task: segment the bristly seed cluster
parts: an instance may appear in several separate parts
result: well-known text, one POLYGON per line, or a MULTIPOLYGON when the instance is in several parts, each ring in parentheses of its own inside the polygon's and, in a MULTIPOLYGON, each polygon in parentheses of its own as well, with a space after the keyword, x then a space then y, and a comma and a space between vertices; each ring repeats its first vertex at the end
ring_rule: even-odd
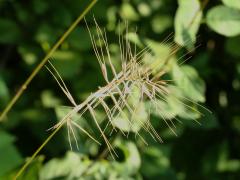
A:
MULTIPOLYGON (((114 66, 112 61, 107 39, 106 32, 100 28, 95 20, 97 36, 92 35, 87 24, 93 48, 98 61, 101 68, 102 74, 106 82, 105 86, 100 88, 95 92, 90 95, 84 102, 77 104, 68 89, 60 75, 51 63, 49 61, 50 67, 47 68, 53 76, 64 93, 73 105, 72 110, 58 123, 51 129, 57 128, 66 123, 70 147, 72 148, 71 137, 73 137, 76 143, 78 149, 78 145, 75 130, 77 129, 84 133, 97 143, 100 144, 86 129, 82 128, 77 121, 72 120, 73 115, 77 113, 81 116, 88 112, 91 116, 100 132, 112 156, 117 155, 108 139, 106 135, 106 128, 109 127, 114 131, 119 131, 126 136, 127 132, 117 128, 113 122, 115 118, 121 115, 127 120, 131 127, 133 119, 127 115, 125 110, 132 115, 136 114, 137 105, 134 106, 128 102, 128 99, 134 95, 136 87, 140 93, 138 102, 151 101, 155 108, 159 109, 159 105, 156 100, 160 99, 166 102, 166 98, 170 92, 168 88, 168 84, 166 80, 161 80, 161 76, 166 72, 163 71, 158 73, 158 78, 155 77, 153 73, 153 69, 145 65, 141 60, 144 54, 150 50, 146 48, 137 53, 136 50, 136 46, 132 48, 128 39, 129 38, 123 38, 123 36, 119 35, 119 46, 121 54, 121 70, 119 73, 114 66), (108 121, 106 127, 102 128, 98 122, 95 109, 101 106, 105 113, 108 121), (102 40, 103 46, 97 47, 97 40, 102 40), (110 73, 113 78, 109 79, 110 73)), ((138 124, 156 140, 162 143, 162 140, 158 133, 151 124, 149 120, 143 122, 136 117, 135 121, 139 121, 138 124)), ((174 130, 175 126, 173 121, 162 116, 164 121, 174 134, 176 134, 174 130)), ((147 144, 143 137, 136 131, 136 135, 138 136, 147 144)), ((126 35, 127 37, 128 29, 126 24, 126 35)))

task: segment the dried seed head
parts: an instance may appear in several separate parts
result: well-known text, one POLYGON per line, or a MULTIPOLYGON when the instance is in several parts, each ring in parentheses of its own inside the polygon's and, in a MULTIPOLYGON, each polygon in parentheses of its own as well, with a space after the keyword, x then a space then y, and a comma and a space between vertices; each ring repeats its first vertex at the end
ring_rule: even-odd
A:
MULTIPOLYGON (((87 112, 91 115, 94 122, 113 157, 115 153, 114 149, 105 134, 107 129, 110 128, 115 131, 120 131, 124 136, 128 135, 131 128, 133 129, 137 122, 138 125, 137 130, 134 130, 135 134, 140 137, 145 144, 147 144, 146 140, 140 135, 139 128, 150 134, 154 139, 163 142, 162 139, 152 125, 149 116, 151 109, 146 110, 144 103, 145 101, 151 102, 151 108, 158 109, 163 120, 176 136, 174 120, 169 119, 163 114, 161 114, 161 104, 157 102, 161 100, 165 102, 171 92, 169 88, 168 81, 160 79, 166 72, 162 70, 156 74, 152 73, 156 70, 152 68, 152 64, 144 64, 141 60, 144 55, 150 51, 149 47, 147 47, 137 53, 135 44, 133 52, 128 37, 128 32, 126 32, 126 37, 124 40, 123 36, 119 35, 119 45, 122 67, 121 71, 117 71, 113 64, 105 31, 101 30, 95 19, 94 20, 97 30, 96 32, 96 36, 91 33, 87 24, 87 26, 94 51, 102 72, 103 76, 106 81, 106 85, 100 88, 89 96, 84 102, 77 104, 67 88, 60 75, 51 63, 49 62, 52 72, 49 67, 48 69, 56 80, 58 84, 73 106, 73 109, 57 124, 52 128, 56 128, 64 123, 66 123, 68 130, 69 144, 72 149, 71 138, 72 136, 77 146, 77 137, 74 128, 79 130, 88 136, 97 143, 101 144, 76 121, 72 120, 71 117, 77 113, 82 116, 87 112), (97 108, 102 108, 106 115, 107 123, 104 129, 100 125, 95 112, 97 108), (119 129, 117 128, 115 120, 117 118, 124 119, 128 125, 127 130, 119 129), (139 118, 133 118, 142 111, 147 111, 148 116, 144 119, 139 118), (103 43, 103 46, 98 47, 96 42, 100 39, 103 43), (109 73, 113 75, 112 81, 108 78, 109 73), (129 99, 134 99, 135 103, 131 103, 129 99), (111 72, 107 72, 109 68, 111 72)), ((128 31, 127 22, 126 25, 126 31, 128 31)), ((187 105, 185 106, 191 109, 193 108, 187 105)), ((178 103, 182 103, 180 99, 178 103)))

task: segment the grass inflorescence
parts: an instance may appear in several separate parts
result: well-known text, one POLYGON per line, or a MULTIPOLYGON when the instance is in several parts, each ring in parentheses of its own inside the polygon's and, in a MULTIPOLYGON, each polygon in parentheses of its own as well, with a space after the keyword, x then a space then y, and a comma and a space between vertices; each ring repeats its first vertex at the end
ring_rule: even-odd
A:
MULTIPOLYGON (((54 78, 61 89, 72 105, 70 110, 60 121, 48 130, 54 130, 50 135, 24 165, 17 174, 15 178, 19 177, 40 151, 63 126, 67 126, 67 132, 70 149, 73 149, 72 141, 79 150, 77 130, 86 135, 95 142, 100 145, 103 143, 98 138, 102 138, 106 145, 109 152, 114 160, 118 155, 114 149, 114 145, 110 142, 109 137, 113 132, 118 132, 127 137, 131 131, 142 140, 144 144, 149 145, 140 132, 141 130, 146 132, 156 141, 162 143, 163 140, 158 131, 152 124, 150 117, 151 111, 157 111, 163 121, 173 134, 177 135, 176 131, 177 127, 175 123, 181 121, 169 112, 162 113, 162 105, 159 101, 167 103, 168 96, 174 97, 180 105, 184 104, 187 109, 201 114, 201 112, 184 102, 186 101, 192 103, 205 109, 204 107, 188 98, 175 95, 175 90, 172 89, 173 85, 171 80, 166 80, 163 76, 167 73, 162 66, 166 65, 168 61, 181 47, 173 43, 171 46, 172 51, 166 59, 163 59, 164 63, 160 63, 162 68, 159 68, 159 63, 155 61, 151 63, 147 63, 142 59, 149 54, 153 53, 148 46, 139 51, 135 44, 131 44, 128 35, 128 23, 124 22, 126 31, 124 36, 119 34, 118 40, 119 44, 120 69, 115 66, 109 48, 106 31, 101 29, 95 19, 94 20, 96 27, 96 34, 94 35, 86 23, 88 29, 94 52, 99 64, 105 84, 104 86, 100 87, 94 92, 89 95, 83 102, 77 103, 70 92, 60 74, 49 60, 46 67, 54 78), (96 134, 91 133, 88 129, 82 127, 80 121, 73 116, 81 117, 87 114, 90 115, 96 127, 99 131, 101 137, 95 138, 96 134), (105 126, 103 126, 103 119, 99 119, 97 112, 98 109, 103 110, 106 117, 105 126), (116 119, 127 122, 128 129, 119 128, 116 119), (143 119, 137 115, 143 111, 147 112, 147 116, 143 119), (130 101, 134 98, 134 103, 130 101), (145 106, 145 104, 150 104, 150 106, 145 106), (98 42, 102 42, 100 46, 98 42), (135 127, 137 123, 138 128, 135 127)), ((162 43, 169 41, 172 37, 171 33, 162 43)), ((184 54, 181 59, 185 57, 184 54)))
MULTIPOLYGON (((125 23, 126 27, 126 34, 124 38, 121 34, 118 38, 120 53, 121 68, 119 71, 114 65, 109 48, 106 32, 100 28, 95 19, 94 20, 96 27, 96 33, 94 36, 87 25, 93 48, 106 84, 105 86, 99 88, 82 102, 80 104, 76 103, 60 75, 52 63, 50 61, 47 68, 56 80, 61 89, 72 104, 72 109, 55 125, 50 129, 56 129, 65 124, 67 127, 67 132, 70 146, 72 150, 72 138, 75 142, 78 149, 78 139, 75 131, 78 130, 85 134, 94 141, 99 144, 101 144, 98 140, 85 129, 81 125, 77 120, 72 120, 74 115, 78 114, 80 117, 87 113, 91 116, 103 139, 112 157, 117 156, 117 155, 105 132, 119 132, 124 136, 128 136, 129 130, 123 130, 116 126, 115 119, 121 117, 126 120, 129 126, 129 129, 137 122, 141 129, 150 134, 153 139, 162 143, 163 141, 156 129, 155 129, 151 123, 150 116, 151 109, 156 108, 165 123, 175 135, 177 135, 175 131, 176 127, 174 121, 161 114, 161 104, 157 103, 159 99, 165 102, 167 98, 172 92, 169 84, 170 80, 164 80, 162 77, 166 72, 162 70, 155 72, 158 67, 147 64, 142 61, 143 56, 151 51, 149 47, 147 47, 137 52, 136 44, 131 44, 128 38, 128 26, 127 22, 125 23), (151 102, 151 107, 147 110, 149 114, 148 120, 144 121, 139 118, 134 118, 139 109, 144 102, 151 102), (99 108, 102 108, 105 113, 107 121, 106 126, 102 128, 95 111, 99 108), (98 47, 97 42, 103 41, 102 46, 98 47), (134 98, 136 103, 129 102, 130 98, 134 98)), ((148 144, 138 131, 133 132, 146 144, 148 144)), ((185 105, 186 107, 199 113, 199 111, 186 104, 185 105)), ((178 100, 179 103, 183 104, 182 100, 178 100)), ((179 121, 176 117, 175 120, 179 121)))

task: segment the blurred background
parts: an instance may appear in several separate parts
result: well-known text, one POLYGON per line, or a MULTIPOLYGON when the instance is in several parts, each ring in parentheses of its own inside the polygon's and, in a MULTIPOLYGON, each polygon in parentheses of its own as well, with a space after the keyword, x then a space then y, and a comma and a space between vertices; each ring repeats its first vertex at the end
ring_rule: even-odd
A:
MULTIPOLYGON (((211 113, 193 103, 189 105, 200 110, 204 116, 195 113, 171 100, 163 105, 161 112, 152 112, 151 119, 153 125, 164 140, 163 144, 156 142, 145 132, 141 132, 142 136, 146 139, 149 145, 144 145, 132 132, 128 138, 116 134, 108 138, 114 145, 119 156, 115 161, 107 152, 105 145, 99 146, 82 133, 78 134, 79 150, 75 148, 71 152, 68 141, 66 129, 62 128, 44 148, 20 178, 29 180, 40 179, 141 179, 196 180, 211 179, 215 180, 224 179, 234 180, 240 179, 240 29, 240 1, 235 0, 217 0, 213 1, 203 0, 150 0, 123 0, 119 1, 99 0, 86 17, 89 26, 93 33, 95 29, 93 14, 101 28, 105 28, 108 35, 109 47, 114 63, 119 66, 119 56, 118 33, 123 33, 125 29, 118 28, 127 19, 130 33, 129 40, 137 44, 139 49, 146 45, 150 47, 156 61, 163 64, 167 60, 168 77, 175 80, 174 82, 179 92, 191 100, 200 104, 209 109, 211 113), (170 119, 175 117, 181 120, 182 124, 178 123, 176 128, 177 138, 161 120, 161 114, 170 115, 170 119), (182 46, 180 50, 170 56, 172 49, 171 43, 176 43, 182 46), (172 38, 166 43, 160 43, 172 32, 172 38), (130 34, 137 29, 137 34, 130 34), (195 123, 196 120, 202 124, 195 123)), ((89 2, 85 0, 60 1, 50 0, 28 0, 24 1, 10 0, 0 0, 0 112, 4 109, 22 84, 49 50, 71 24, 87 6, 89 2)), ((65 106, 71 105, 46 68, 42 68, 4 120, 0 125, 0 180, 11 179, 25 161, 51 133, 47 129, 53 126, 68 110, 65 106)), ((52 58, 52 62, 65 81, 76 102, 80 103, 100 86, 105 84, 96 58, 93 51, 89 35, 85 24, 83 20, 55 52, 52 58)), ((98 137, 92 119, 85 117, 79 117, 82 126, 98 137)), ((104 112, 100 110, 96 114, 100 121, 104 119, 104 112)))

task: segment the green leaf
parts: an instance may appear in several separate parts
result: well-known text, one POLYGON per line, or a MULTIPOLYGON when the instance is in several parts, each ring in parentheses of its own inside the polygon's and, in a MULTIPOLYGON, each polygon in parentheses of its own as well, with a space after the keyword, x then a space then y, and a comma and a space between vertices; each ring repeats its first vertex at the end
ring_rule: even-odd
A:
POLYGON ((127 3, 123 3, 121 7, 120 14, 122 17, 124 19, 132 21, 135 21, 139 19, 139 16, 135 10, 132 6, 131 4, 127 3))
POLYGON ((191 50, 194 48, 194 44, 196 41, 196 35, 198 31, 202 17, 202 13, 200 4, 199 0, 190 0, 186 1, 178 0, 179 6, 177 10, 174 23, 175 31, 175 39, 174 37, 175 42, 191 50))
POLYGON ((137 148, 135 144, 131 142, 127 142, 124 146, 129 150, 126 153, 127 156, 126 161, 127 166, 128 164, 129 170, 131 170, 132 174, 136 173, 140 167, 141 163, 141 158, 137 148))
POLYGON ((38 46, 31 44, 26 44, 22 45, 18 47, 18 51, 22 58, 28 66, 29 65, 35 65, 33 64, 37 63, 37 61, 39 57, 38 57, 41 52, 40 48, 38 48, 38 46))
POLYGON ((17 24, 13 21, 9 19, 0 18, 0 43, 4 43, 11 44, 17 43, 20 39, 21 37, 21 33, 19 28, 17 24))
POLYGON ((151 8, 150 8, 149 4, 142 2, 138 4, 138 10, 141 15, 145 17, 150 16, 152 12, 151 8))
POLYGON ((220 5, 215 7, 214 7, 208 11, 206 19, 208 25, 211 29, 220 34, 228 37, 235 36, 240 34, 240 10, 239 10, 222 5, 220 5))
POLYGON ((152 53, 148 53, 146 52, 142 58, 142 61, 148 65, 152 68, 154 74, 159 72, 159 70, 163 70, 168 71, 171 69, 172 63, 174 63, 176 58, 172 53, 171 44, 167 43, 163 43, 146 38, 142 38, 134 33, 129 33, 127 37, 129 40, 130 41, 134 43, 142 49, 146 46, 147 46, 151 49, 152 53), (167 60, 167 64, 166 62, 167 60))
POLYGON ((153 31, 156 33, 159 33, 160 34, 164 32, 164 31, 172 26, 172 21, 173 21, 171 17, 166 15, 159 15, 157 16, 156 16, 153 18, 151 23, 153 31))
POLYGON ((156 74, 163 70, 167 72, 172 68, 172 64, 174 63, 176 59, 175 55, 171 54, 172 52, 171 45, 167 43, 162 43, 149 39, 145 39, 145 41, 147 45, 152 51, 154 54, 152 57, 150 54, 146 54, 143 58, 143 61, 151 67, 153 71, 153 74, 156 74))
POLYGON ((133 113, 130 113, 127 108, 122 111, 125 113, 122 113, 118 116, 113 119, 113 123, 115 126, 123 131, 130 132, 128 131, 137 132, 141 129, 141 128, 144 122, 145 123, 148 117, 148 114, 146 110, 145 105, 144 103, 140 101, 140 97, 141 95, 140 90, 136 87, 137 88, 132 88, 134 89, 132 94, 127 101, 131 107, 135 107, 137 108, 133 109, 133 113))
POLYGON ((168 89, 169 89, 170 94, 166 96, 163 96, 162 99, 157 100, 153 105, 152 102, 148 102, 148 107, 153 107, 151 108, 151 112, 156 116, 162 119, 169 120, 169 119, 173 119, 177 116, 179 116, 186 119, 196 119, 200 117, 200 115, 197 111, 197 106, 192 103, 189 102, 184 99, 186 96, 181 88, 177 86, 173 86, 169 85, 168 89))
POLYGON ((54 96, 53 92, 49 90, 46 90, 42 92, 41 97, 42 102, 44 107, 55 107, 61 104, 61 100, 58 98, 54 96))
POLYGON ((184 95, 194 101, 199 102, 205 102, 205 94, 204 96, 205 90, 205 85, 204 81, 200 78, 197 72, 193 67, 186 65, 184 65, 180 67, 177 65, 176 64, 173 68, 172 72, 173 78, 174 79, 177 86, 182 90, 184 95))
POLYGON ((90 164, 90 161, 84 156, 83 155, 72 152, 68 152, 64 158, 60 159, 55 158, 49 161, 41 170, 39 175, 41 180, 48 179, 61 178, 68 177, 68 179, 73 179, 77 177, 81 174, 87 169, 90 164))
POLYGON ((111 6, 113 7, 108 8, 107 13, 107 21, 108 19, 107 29, 110 31, 114 31, 116 29, 117 15, 118 10, 116 6, 111 6))
POLYGON ((122 162, 124 173, 125 171, 126 175, 132 175, 138 172, 139 169, 141 165, 141 158, 138 150, 136 146, 133 142, 118 142, 116 146, 122 150, 124 154, 124 159, 125 159, 123 163, 122 162))
POLYGON ((131 42, 137 45, 138 47, 143 48, 144 48, 144 43, 143 45, 142 41, 145 40, 140 37, 135 33, 130 32, 124 37, 126 38, 131 42))
POLYGON ((14 142, 15 138, 13 136, 2 130, 0 130, 0 138, 1 136, 0 148, 3 148, 5 146, 9 145, 9 144, 14 142))
POLYGON ((179 112, 179 111, 183 109, 182 106, 177 106, 174 104, 178 104, 171 96, 167 96, 165 100, 156 100, 154 103, 150 101, 147 103, 148 107, 152 107, 154 108, 151 108, 151 112, 155 115, 161 118, 169 119, 173 119, 179 112), (157 108, 154 107, 158 106, 157 108))
POLYGON ((13 144, 14 138, 13 136, 1 130, 0 131, 0 140, 1 138, 0 145, 0 161, 1 159, 0 168, 0 176, 5 175, 3 174, 7 173, 12 170, 18 166, 22 163, 22 158, 21 156, 13 144))
POLYGON ((93 161, 87 158, 87 156, 83 154, 72 152, 67 152, 66 156, 60 159, 59 158, 55 158, 46 163, 46 165, 41 169, 40 174, 40 180, 51 179, 65 179, 72 180, 77 179, 81 180, 102 179, 130 180, 133 180, 133 176, 137 173, 141 163, 140 158, 139 152, 134 144, 130 142, 125 142, 127 143, 121 144, 121 143, 116 145, 123 151, 124 158, 124 162, 101 160, 95 160, 93 161))
POLYGON ((236 0, 222 0, 223 3, 227 6, 231 7, 232 8, 236 8, 240 9, 240 1, 236 0))

